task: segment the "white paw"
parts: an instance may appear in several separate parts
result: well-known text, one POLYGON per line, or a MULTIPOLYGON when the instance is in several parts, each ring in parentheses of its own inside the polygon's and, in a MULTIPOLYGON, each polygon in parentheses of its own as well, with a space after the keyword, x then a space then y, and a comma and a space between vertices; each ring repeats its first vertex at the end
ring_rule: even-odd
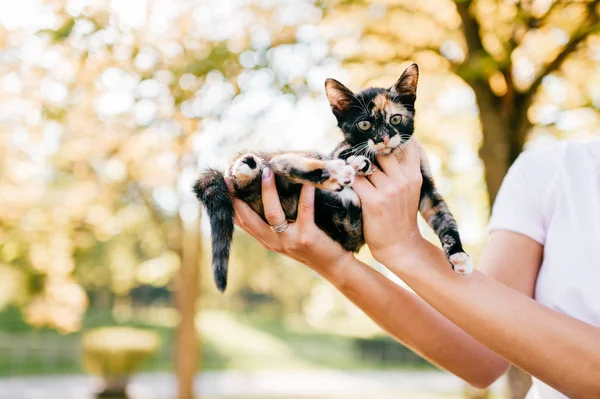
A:
POLYGON ((370 160, 360 154, 359 156, 352 156, 347 159, 347 163, 352 166, 357 174, 362 174, 367 175, 371 173, 371 166, 372 164, 370 160))
POLYGON ((246 154, 238 159, 235 163, 232 169, 232 173, 237 179, 247 181, 252 179, 256 177, 260 171, 262 166, 261 160, 256 156, 252 154, 246 154))
POLYGON ((337 159, 328 162, 326 169, 329 173, 329 177, 324 184, 326 188, 336 191, 341 191, 345 187, 351 186, 354 182, 356 173, 354 169, 351 165, 347 165, 345 161, 341 159, 337 159))
POLYGON ((463 252, 457 253, 450 256, 449 259, 450 263, 453 265, 453 269, 457 274, 462 275, 468 275, 472 273, 474 268, 472 260, 470 256, 463 252))

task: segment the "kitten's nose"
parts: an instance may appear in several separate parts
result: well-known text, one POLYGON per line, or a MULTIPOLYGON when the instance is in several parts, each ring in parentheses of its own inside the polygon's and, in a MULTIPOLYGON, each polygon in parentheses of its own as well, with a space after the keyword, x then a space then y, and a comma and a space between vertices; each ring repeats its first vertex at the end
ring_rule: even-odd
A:
POLYGON ((383 139, 384 144, 387 144, 388 143, 390 139, 389 136, 384 136, 383 139))

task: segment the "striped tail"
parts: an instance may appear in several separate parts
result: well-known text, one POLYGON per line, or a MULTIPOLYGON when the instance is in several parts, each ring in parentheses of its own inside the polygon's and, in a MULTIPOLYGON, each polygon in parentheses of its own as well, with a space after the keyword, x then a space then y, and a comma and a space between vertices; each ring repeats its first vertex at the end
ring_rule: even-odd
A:
POLYGON ((195 184, 193 190, 199 201, 203 204, 207 211, 211 227, 213 276, 217 287, 222 293, 225 290, 227 283, 228 264, 229 260, 231 243, 234 229, 234 212, 233 203, 228 191, 222 171, 214 169, 208 169, 203 173, 195 184))

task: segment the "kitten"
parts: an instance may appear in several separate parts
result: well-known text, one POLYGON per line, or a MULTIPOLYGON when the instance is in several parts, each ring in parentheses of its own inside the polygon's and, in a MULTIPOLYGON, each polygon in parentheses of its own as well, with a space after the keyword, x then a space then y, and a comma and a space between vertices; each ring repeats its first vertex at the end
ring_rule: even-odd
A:
MULTIPOLYGON (((235 190, 234 196, 244 201, 265 220, 261 194, 261 175, 264 167, 268 166, 273 170, 282 206, 288 220, 296 220, 299 195, 302 184, 307 183, 317 187, 315 195, 315 224, 348 251, 357 251, 365 244, 362 229, 362 218, 359 198, 351 188, 356 176, 370 174, 375 154, 394 154, 400 160, 402 146, 413 136, 418 69, 417 64, 411 64, 391 88, 369 88, 355 94, 335 79, 327 79, 325 85, 326 93, 344 139, 329 157, 316 152, 244 153, 238 156, 227 172, 235 190)), ((234 226, 233 221, 234 212, 231 197, 226 186, 223 172, 215 169, 208 169, 201 176, 193 188, 198 199, 206 208, 210 221, 212 238, 213 272, 217 287, 222 291, 226 288, 229 253, 234 226)), ((435 186, 424 154, 421 150, 421 170, 423 177, 420 198, 419 211, 438 236, 453 268, 458 274, 471 274, 473 267, 471 259, 463 250, 456 222, 435 186)))

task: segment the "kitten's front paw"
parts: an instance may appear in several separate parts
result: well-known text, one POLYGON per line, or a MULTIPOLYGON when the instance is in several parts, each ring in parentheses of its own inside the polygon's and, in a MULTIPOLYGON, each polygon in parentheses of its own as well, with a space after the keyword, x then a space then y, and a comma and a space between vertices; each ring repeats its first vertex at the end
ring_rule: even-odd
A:
POLYGON ((363 175, 370 175, 372 172, 372 162, 367 158, 361 155, 357 156, 352 156, 347 159, 347 163, 354 168, 356 174, 360 176, 363 175))
POLYGON ((452 265, 453 269, 457 274, 462 275, 468 275, 472 273, 474 268, 472 260, 470 256, 463 252, 459 252, 461 253, 456 253, 450 256, 449 260, 452 265))
POLYGON ((349 165, 347 165, 345 161, 341 159, 337 159, 328 162, 326 168, 326 174, 328 174, 327 180, 323 182, 323 187, 333 191, 341 191, 345 187, 351 186, 354 182, 356 173, 353 167, 349 165))
POLYGON ((257 176, 260 171, 262 167, 262 163, 260 159, 256 156, 252 154, 246 154, 237 159, 232 168, 232 175, 240 182, 248 182, 252 180, 257 176))

